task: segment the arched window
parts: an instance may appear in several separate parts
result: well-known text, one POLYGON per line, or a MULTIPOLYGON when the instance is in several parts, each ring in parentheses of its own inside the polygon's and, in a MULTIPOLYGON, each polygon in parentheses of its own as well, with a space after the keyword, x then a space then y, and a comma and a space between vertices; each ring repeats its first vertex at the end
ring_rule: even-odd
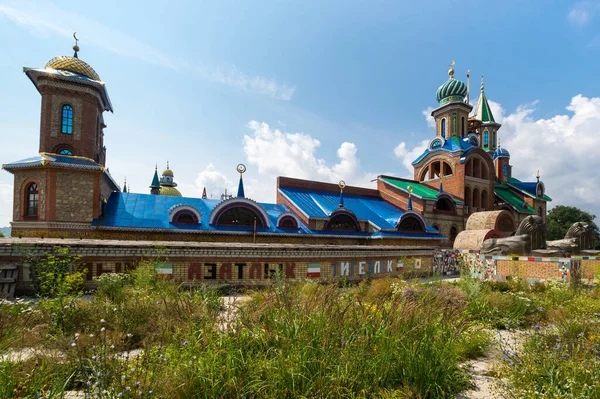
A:
POLYGON ((262 218, 250 209, 245 207, 237 206, 239 207, 233 207, 225 211, 218 219, 216 223, 217 225, 232 226, 240 226, 253 227, 256 221, 256 227, 264 227, 263 223, 262 218))
POLYGON ((31 183, 28 187, 26 192, 27 194, 26 215, 29 217, 36 217, 38 214, 39 195, 38 191, 38 187, 36 183, 31 183))
POLYGON ((299 221, 298 220, 294 215, 289 212, 283 212, 278 218, 277 223, 277 227, 284 229, 297 229, 299 225, 299 221))
POLYGON ((449 238, 451 242, 454 242, 458 233, 457 230, 458 229, 454 226, 452 226, 450 230, 450 236, 449 238))
POLYGON ((464 188, 464 205, 469 206, 471 205, 471 193, 470 186, 469 188, 468 186, 464 188))
POLYGON ((66 148, 62 148, 64 149, 60 149, 58 153, 61 155, 68 155, 72 156, 73 155, 72 151, 66 148))
POLYGON ((538 216, 543 217, 543 211, 541 207, 539 207, 538 210, 538 216))
POLYGON ((360 231, 360 226, 355 218, 351 215, 347 213, 342 213, 332 216, 331 219, 327 223, 324 230, 343 231, 360 231))
POLYGON ((178 224, 197 224, 198 222, 197 218, 196 217, 193 213, 185 211, 180 211, 179 213, 175 215, 173 223, 178 224))
POLYGON ((397 227, 397 231, 410 232, 425 232, 425 228, 424 223, 415 216, 409 215, 401 220, 397 227))
POLYGON ((481 208, 486 209, 487 209, 488 205, 488 195, 486 190, 482 190, 481 195, 481 208))
POLYGON ((73 110, 72 106, 68 105, 63 105, 62 110, 62 117, 61 132, 64 134, 72 134, 73 132, 73 110))
POLYGON ((441 121, 441 133, 442 137, 446 138, 446 120, 444 117, 441 121))
POLYGON ((483 141, 483 147, 487 149, 489 146, 489 134, 487 130, 485 132, 484 130, 483 141))
POLYGON ((455 207, 452 200, 446 196, 441 196, 436 202, 435 208, 437 212, 438 211, 451 212, 455 211, 455 207))
POLYGON ((465 135, 465 119, 463 116, 461 119, 461 137, 464 137, 465 135))
POLYGON ((472 192, 472 206, 475 208, 479 208, 480 206, 480 193, 478 188, 474 188, 472 192))
POLYGON ((497 140, 496 133, 495 130, 492 134, 492 148, 495 148, 497 145, 497 140))

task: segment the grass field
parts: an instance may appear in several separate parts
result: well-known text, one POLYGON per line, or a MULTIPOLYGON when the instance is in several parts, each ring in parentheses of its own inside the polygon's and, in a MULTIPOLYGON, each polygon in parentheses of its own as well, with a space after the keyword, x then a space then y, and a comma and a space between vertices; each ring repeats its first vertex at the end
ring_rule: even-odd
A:
POLYGON ((600 291, 590 287, 575 287, 564 283, 484 282, 463 277, 459 282, 410 283, 395 279, 370 280, 357 285, 321 285, 310 281, 292 284, 276 278, 265 289, 244 292, 244 298, 228 306, 216 290, 208 288, 189 290, 167 281, 155 279, 152 265, 138 268, 132 275, 104 275, 94 296, 65 296, 0 305, 0 352, 5 354, 0 362, 0 398, 61 398, 65 391, 80 391, 97 398, 239 398, 311 397, 326 398, 452 398, 472 386, 468 361, 488 352, 494 330, 509 329, 522 333, 522 347, 517 351, 503 347, 503 360, 494 369, 502 396, 518 398, 558 397, 579 398, 599 397, 600 291))

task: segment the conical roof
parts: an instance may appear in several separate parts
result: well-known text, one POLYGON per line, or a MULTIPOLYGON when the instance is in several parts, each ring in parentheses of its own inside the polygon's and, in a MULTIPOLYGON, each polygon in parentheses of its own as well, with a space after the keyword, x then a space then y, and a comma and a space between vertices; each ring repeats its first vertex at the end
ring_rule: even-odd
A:
POLYGON ((483 78, 482 77, 481 90, 480 95, 474 115, 475 119, 477 119, 485 123, 496 123, 494 118, 486 96, 484 90, 483 78))

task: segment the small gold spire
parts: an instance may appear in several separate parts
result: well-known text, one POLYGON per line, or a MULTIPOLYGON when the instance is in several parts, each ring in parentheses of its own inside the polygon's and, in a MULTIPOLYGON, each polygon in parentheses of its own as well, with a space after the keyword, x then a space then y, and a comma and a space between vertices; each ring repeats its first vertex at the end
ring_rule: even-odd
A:
POLYGON ((408 187, 407 185, 407 190, 409 193, 409 195, 411 195, 413 191, 413 188, 410 184, 408 187))
POLYGON ((346 182, 344 180, 340 180, 338 184, 338 185, 340 188, 340 192, 343 192, 343 190, 346 186, 346 182))
POLYGON ((169 169, 169 161, 167 161, 167 167, 165 168, 169 169))
POLYGON ((541 178, 539 170, 537 170, 536 178, 539 182, 540 176, 541 178))
POLYGON ((454 68, 455 62, 453 59, 452 62, 449 64, 450 68, 448 71, 448 75, 451 77, 449 78, 453 78, 454 72, 454 68))
POLYGON ((73 35, 74 40, 75 38, 75 45, 73 46, 73 50, 77 53, 80 49, 78 45, 78 43, 79 39, 76 37, 76 33, 78 32, 74 32, 73 35))
POLYGON ((484 76, 482 73, 481 78, 481 86, 480 88, 483 93, 484 89, 484 76))

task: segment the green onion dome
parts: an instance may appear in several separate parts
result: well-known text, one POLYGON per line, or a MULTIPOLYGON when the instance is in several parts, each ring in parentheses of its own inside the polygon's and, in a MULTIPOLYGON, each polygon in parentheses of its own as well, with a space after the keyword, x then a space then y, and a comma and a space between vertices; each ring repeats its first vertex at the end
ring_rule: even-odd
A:
POLYGON ((439 104, 442 105, 452 102, 464 102, 464 99, 467 94, 468 90, 467 86, 462 82, 454 78, 454 70, 453 68, 454 62, 453 62, 448 72, 449 78, 446 82, 439 87, 436 93, 436 98, 439 104))
POLYGON ((467 86, 462 82, 458 80, 451 76, 447 81, 438 88, 436 95, 437 100, 440 105, 451 102, 463 102, 465 97, 467 93, 467 86))

